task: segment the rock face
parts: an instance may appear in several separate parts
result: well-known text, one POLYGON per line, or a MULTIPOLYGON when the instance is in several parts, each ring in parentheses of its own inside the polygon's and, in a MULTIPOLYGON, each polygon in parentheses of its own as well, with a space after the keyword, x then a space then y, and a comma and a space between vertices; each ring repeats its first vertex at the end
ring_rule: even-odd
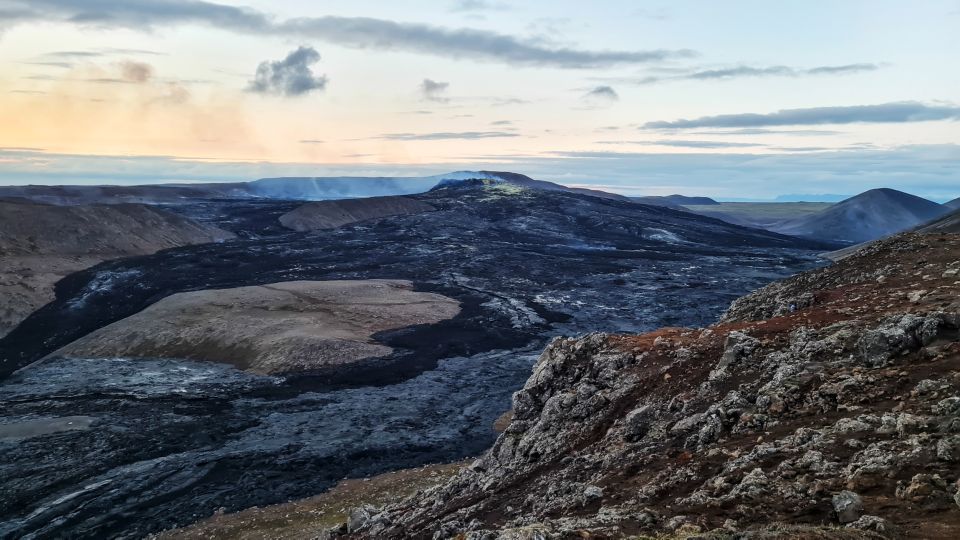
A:
POLYGON ((884 188, 870 190, 836 204, 820 212, 772 226, 771 230, 781 233, 820 240, 853 244, 873 240, 903 231, 937 218, 947 213, 950 209, 937 203, 899 191, 884 188))
POLYGON ((362 525, 355 522, 353 538, 618 538, 638 534, 715 532, 728 535, 743 529, 740 538, 881 538, 896 534, 919 538, 953 538, 960 535, 957 482, 960 472, 960 370, 960 235, 906 235, 890 238, 837 264, 765 288, 734 303, 721 323, 704 329, 665 328, 645 335, 592 334, 578 339, 555 339, 542 354, 526 386, 513 397, 513 420, 489 452, 443 485, 381 509, 366 508, 362 525), (845 530, 816 528, 843 525, 845 530))
POLYGON ((411 282, 395 280, 363 280, 359 281, 308 281, 276 283, 267 285, 181 293, 170 296, 134 315, 103 328, 59 350, 51 355, 85 358, 179 358, 227 363, 257 373, 309 372, 332 366, 340 366, 390 354, 392 348, 373 342, 372 335, 379 332, 412 325, 433 323, 455 316, 460 311, 458 302, 440 295, 413 291, 411 282))
POLYGON ((298 231, 332 229, 357 222, 386 217, 436 211, 434 206, 418 200, 401 196, 385 196, 354 199, 320 201, 306 204, 280 217, 279 221, 285 227, 298 231))
POLYGON ((0 202, 0 338, 33 311, 53 299, 53 285, 66 275, 109 259, 148 254, 164 249, 185 245, 212 242, 232 238, 233 234, 166 211, 137 204, 100 205, 64 207, 8 200, 0 202))

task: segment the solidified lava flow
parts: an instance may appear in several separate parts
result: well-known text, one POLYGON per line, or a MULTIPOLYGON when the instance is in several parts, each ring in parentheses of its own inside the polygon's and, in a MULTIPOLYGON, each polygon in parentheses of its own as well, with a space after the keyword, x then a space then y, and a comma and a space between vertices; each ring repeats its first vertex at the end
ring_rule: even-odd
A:
POLYGON ((328 231, 293 233, 276 226, 276 216, 297 206, 289 202, 199 201, 178 210, 237 233, 239 240, 169 250, 152 255, 108 262, 66 278, 57 285, 57 299, 32 315, 0 342, 0 401, 5 415, 0 430, 0 537, 73 535, 77 537, 138 536, 195 521, 222 507, 229 511, 317 494, 340 479, 475 455, 493 443, 492 421, 509 407, 510 394, 521 386, 548 338, 596 331, 641 332, 662 326, 709 325, 736 297, 769 281, 816 265, 816 245, 675 210, 568 193, 452 186, 415 196, 438 210, 382 219, 328 231), (420 290, 442 294, 461 302, 461 314, 444 322, 381 333, 375 338, 395 350, 391 355, 343 369, 269 377, 247 374, 226 366, 170 359, 143 360, 54 358, 29 365, 74 340, 178 292, 298 280, 365 279, 408 279, 420 290), (11 436, 2 426, 51 431, 50 419, 70 416, 78 422, 38 437, 11 436))

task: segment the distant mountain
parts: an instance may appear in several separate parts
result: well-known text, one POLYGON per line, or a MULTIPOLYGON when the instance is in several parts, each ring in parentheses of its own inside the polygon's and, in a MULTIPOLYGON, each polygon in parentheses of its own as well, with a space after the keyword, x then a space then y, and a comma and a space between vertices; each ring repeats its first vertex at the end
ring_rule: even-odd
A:
POLYGON ((262 198, 296 200, 321 200, 381 196, 406 195, 426 192, 443 181, 477 178, 507 183, 533 189, 570 192, 617 200, 629 200, 628 197, 602 191, 583 188, 573 188, 511 172, 483 171, 458 171, 441 175, 418 177, 292 177, 266 178, 249 182, 120 186, 107 185, 95 186, 45 186, 41 185, 19 186, 0 186, 0 198, 17 198, 59 205, 102 203, 108 204, 125 203, 176 203, 196 199, 262 198))
POLYGON ((676 194, 664 196, 653 196, 631 197, 630 199, 636 202, 658 206, 677 207, 688 206, 696 206, 719 205, 717 201, 708 197, 693 197, 676 194))
POLYGON ((785 234, 831 242, 856 243, 872 240, 899 232, 940 217, 949 211, 945 206, 910 194, 887 188, 870 190, 845 200, 819 212, 771 226, 771 230, 785 234))
POLYGON ((960 210, 960 198, 958 198, 945 203, 944 202, 944 206, 954 210, 960 210))

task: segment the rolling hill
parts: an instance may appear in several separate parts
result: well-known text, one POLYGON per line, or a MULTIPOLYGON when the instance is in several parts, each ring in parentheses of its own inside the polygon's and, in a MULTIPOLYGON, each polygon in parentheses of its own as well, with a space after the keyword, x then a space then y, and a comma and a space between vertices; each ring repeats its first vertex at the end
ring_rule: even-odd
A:
POLYGON ((887 188, 880 188, 867 191, 836 204, 824 210, 795 219, 773 225, 769 228, 779 233, 825 241, 851 244, 873 240, 899 232, 940 217, 950 210, 945 206, 910 194, 887 188))

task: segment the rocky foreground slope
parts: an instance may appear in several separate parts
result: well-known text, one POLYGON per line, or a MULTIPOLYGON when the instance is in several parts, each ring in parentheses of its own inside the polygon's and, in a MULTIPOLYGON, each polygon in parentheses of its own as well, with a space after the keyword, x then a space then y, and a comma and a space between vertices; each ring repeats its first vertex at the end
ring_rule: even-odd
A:
POLYGON ((154 253, 160 250, 179 246, 217 241, 233 237, 230 233, 166 211, 138 204, 92 205, 64 207, 13 200, 0 200, 0 338, 7 333, 28 315, 54 298, 54 284, 67 275, 109 259, 154 253))
POLYGON ((960 524, 960 234, 906 234, 875 243, 839 263, 770 285, 735 302, 719 324, 703 329, 666 328, 644 335, 593 334, 577 339, 555 339, 542 354, 527 384, 513 397, 513 419, 491 450, 444 484, 381 509, 365 506, 352 509, 349 522, 325 534, 332 537, 469 539, 612 538, 664 533, 711 538, 958 538, 960 524))

